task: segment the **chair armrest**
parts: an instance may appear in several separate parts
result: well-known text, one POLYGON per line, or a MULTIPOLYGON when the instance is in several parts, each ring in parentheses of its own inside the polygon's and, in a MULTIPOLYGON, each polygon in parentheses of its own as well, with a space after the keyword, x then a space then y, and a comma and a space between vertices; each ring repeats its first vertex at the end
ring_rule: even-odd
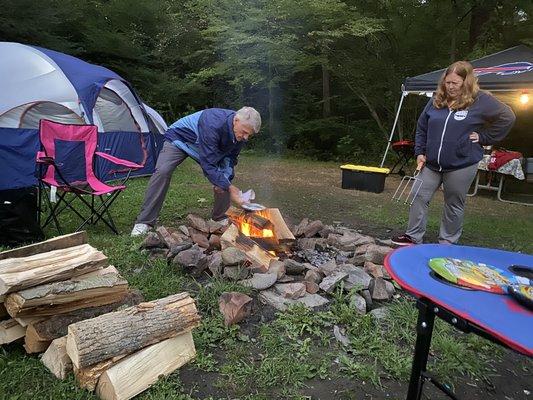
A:
POLYGON ((37 151, 36 161, 37 163, 41 163, 49 165, 55 165, 55 159, 52 157, 46 155, 43 151, 39 151, 38 153, 37 151))
POLYGON ((95 152, 95 154, 115 164, 127 167, 133 169, 139 169, 144 167, 144 165, 143 164, 139 164, 110 155, 106 153, 100 152, 95 152))

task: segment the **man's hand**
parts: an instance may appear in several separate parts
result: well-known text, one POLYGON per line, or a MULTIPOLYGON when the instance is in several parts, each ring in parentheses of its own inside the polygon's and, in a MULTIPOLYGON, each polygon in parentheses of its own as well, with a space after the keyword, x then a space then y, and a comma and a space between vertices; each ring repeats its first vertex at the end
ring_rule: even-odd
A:
POLYGON ((479 134, 477 132, 473 132, 469 135, 469 139, 474 143, 478 143, 479 141, 479 134))
POLYGON ((243 201, 241 197, 241 192, 236 186, 232 185, 230 185, 228 191, 229 189, 231 201, 240 206, 243 204, 243 201))
POLYGON ((417 170, 420 171, 424 166, 426 162, 426 156, 421 154, 417 156, 417 170))

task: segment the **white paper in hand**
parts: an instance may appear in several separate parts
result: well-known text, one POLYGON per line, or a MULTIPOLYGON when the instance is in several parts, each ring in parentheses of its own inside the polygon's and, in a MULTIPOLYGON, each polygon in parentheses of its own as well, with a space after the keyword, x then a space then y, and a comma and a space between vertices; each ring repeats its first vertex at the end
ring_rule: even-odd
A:
POLYGON ((240 196, 244 203, 250 203, 250 201, 255 199, 255 193, 253 189, 249 189, 249 190, 243 193, 241 191, 240 196))

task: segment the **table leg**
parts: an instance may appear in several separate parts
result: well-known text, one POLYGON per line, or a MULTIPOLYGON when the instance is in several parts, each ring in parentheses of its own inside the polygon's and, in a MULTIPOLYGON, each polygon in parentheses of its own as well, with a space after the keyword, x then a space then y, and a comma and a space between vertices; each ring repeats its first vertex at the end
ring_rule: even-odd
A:
POLYGON ((473 192, 471 193, 467 193, 467 196, 471 197, 476 195, 478 191, 479 185, 480 176, 480 172, 478 171, 477 171, 475 179, 474 184, 473 192))
POLYGON ((429 305, 419 300, 417 304, 419 311, 417 325, 417 336, 409 385, 407 397, 407 400, 420 400, 425 379, 422 375, 426 370, 434 323, 435 315, 433 311, 429 305))
POLYGON ((533 205, 533 203, 529 203, 516 201, 508 200, 502 198, 502 195, 504 184, 505 175, 501 174, 500 181, 497 192, 497 196, 498 200, 503 202, 522 205, 531 206, 533 205))

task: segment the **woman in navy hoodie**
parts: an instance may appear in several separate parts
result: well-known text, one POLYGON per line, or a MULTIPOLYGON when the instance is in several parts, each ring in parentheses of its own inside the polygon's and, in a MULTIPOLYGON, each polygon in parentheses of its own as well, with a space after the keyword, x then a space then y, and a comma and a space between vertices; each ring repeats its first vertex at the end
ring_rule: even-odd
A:
POLYGON ((440 79, 436 93, 426 106, 418 120, 415 141, 415 154, 417 158, 417 169, 421 170, 418 176, 422 183, 410 209, 408 227, 405 234, 391 239, 396 245, 407 245, 421 243, 426 230, 429 202, 441 184, 444 190, 444 208, 440 228, 439 243, 456 243, 461 235, 462 231, 466 194, 477 172, 477 165, 483 155, 483 146, 491 145, 502 140, 510 130, 515 120, 515 116, 510 107, 504 104, 487 92, 480 90, 471 64, 465 61, 458 61, 449 66, 440 79))

